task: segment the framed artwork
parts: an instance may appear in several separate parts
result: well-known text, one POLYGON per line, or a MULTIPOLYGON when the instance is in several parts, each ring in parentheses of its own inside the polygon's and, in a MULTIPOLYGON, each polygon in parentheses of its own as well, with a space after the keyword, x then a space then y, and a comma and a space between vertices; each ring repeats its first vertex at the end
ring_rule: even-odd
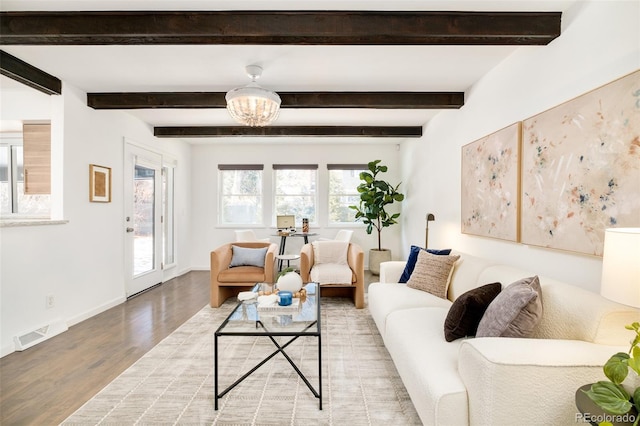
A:
POLYGON ((640 70, 528 119, 523 122, 522 181, 522 210, 521 227, 522 243, 598 256, 602 256, 605 227, 640 226, 640 70))
POLYGON ((111 168, 90 164, 90 202, 104 202, 106 203, 111 202, 111 168))
POLYGON ((495 238, 517 242, 519 238, 519 159, 521 126, 518 122, 462 147, 461 206, 462 233, 495 238))

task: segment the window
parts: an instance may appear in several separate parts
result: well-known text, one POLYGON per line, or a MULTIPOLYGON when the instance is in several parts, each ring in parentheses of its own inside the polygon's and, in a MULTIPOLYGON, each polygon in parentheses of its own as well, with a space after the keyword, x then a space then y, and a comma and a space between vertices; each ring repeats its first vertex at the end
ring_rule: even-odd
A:
POLYGON ((263 165, 219 165, 220 198, 219 203, 219 225, 261 225, 263 221, 263 165))
POLYGON ((355 210, 349 208, 350 205, 358 205, 360 199, 357 187, 361 183, 359 173, 368 169, 366 164, 328 164, 327 166, 329 173, 329 187, 328 206, 329 224, 338 224, 355 222, 355 210))
POLYGON ((3 218, 14 217, 26 217, 49 218, 50 214, 50 183, 51 179, 50 158, 50 124, 24 124, 23 133, 0 139, 0 214, 3 218))
POLYGON ((317 197, 317 165, 286 165, 274 164, 273 167, 275 174, 274 178, 275 186, 274 198, 275 208, 275 213, 274 217, 278 215, 295 215, 297 224, 302 224, 302 218, 308 218, 310 223, 317 223, 316 213, 317 197))

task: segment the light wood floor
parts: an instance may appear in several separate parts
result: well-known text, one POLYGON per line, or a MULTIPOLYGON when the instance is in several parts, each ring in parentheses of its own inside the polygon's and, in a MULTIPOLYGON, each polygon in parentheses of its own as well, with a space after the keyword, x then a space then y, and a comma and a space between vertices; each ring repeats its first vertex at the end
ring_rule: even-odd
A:
POLYGON ((207 304, 209 300, 209 271, 195 271, 169 281, 102 313, 75 325, 65 332, 22 352, 15 352, 0 359, 0 424, 4 426, 15 425, 57 425, 66 418, 152 348, 207 304))
MULTIPOLYGON (((193 271, 163 284, 72 327, 67 331, 22 352, 15 352, 0 359, 0 424, 4 426, 15 425, 56 425, 65 419, 152 348, 207 304, 209 300, 209 271, 193 271)), ((379 278, 365 271, 365 286, 379 278)))

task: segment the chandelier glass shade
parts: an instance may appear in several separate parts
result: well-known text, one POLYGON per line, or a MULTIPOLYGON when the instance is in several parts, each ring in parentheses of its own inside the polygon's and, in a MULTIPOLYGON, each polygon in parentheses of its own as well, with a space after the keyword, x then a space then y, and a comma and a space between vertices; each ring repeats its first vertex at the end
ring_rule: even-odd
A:
POLYGON ((234 120, 241 124, 253 127, 261 127, 269 125, 275 121, 278 117, 281 100, 278 94, 272 91, 260 87, 255 81, 261 75, 262 69, 258 66, 247 66, 247 74, 252 78, 252 82, 246 86, 233 89, 228 92, 225 97, 227 104, 227 109, 234 120))

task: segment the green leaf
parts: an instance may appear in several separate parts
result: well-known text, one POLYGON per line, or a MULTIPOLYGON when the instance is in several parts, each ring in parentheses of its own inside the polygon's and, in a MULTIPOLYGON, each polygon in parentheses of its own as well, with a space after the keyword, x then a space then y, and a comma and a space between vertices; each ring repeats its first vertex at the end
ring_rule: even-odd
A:
POLYGON ((630 358, 627 362, 628 366, 632 369, 638 374, 640 374, 640 347, 634 347, 633 350, 632 358, 630 358))
MULTIPOLYGON (((639 387, 637 388, 636 388, 633 394, 634 405, 639 414, 640 412, 640 387, 639 387)), ((640 416, 640 415, 638 416, 639 418, 640 416)))
POLYGON ((607 362, 604 366, 603 370, 606 377, 614 383, 619 384, 623 382, 626 377, 628 373, 628 367, 627 360, 629 359, 629 355, 625 353, 620 352, 612 356, 607 362))
POLYGON ((611 382, 604 381, 600 381, 591 385, 590 390, 584 391, 591 400, 604 410, 611 414, 625 414, 631 409, 632 405, 628 393, 620 386, 611 382))

